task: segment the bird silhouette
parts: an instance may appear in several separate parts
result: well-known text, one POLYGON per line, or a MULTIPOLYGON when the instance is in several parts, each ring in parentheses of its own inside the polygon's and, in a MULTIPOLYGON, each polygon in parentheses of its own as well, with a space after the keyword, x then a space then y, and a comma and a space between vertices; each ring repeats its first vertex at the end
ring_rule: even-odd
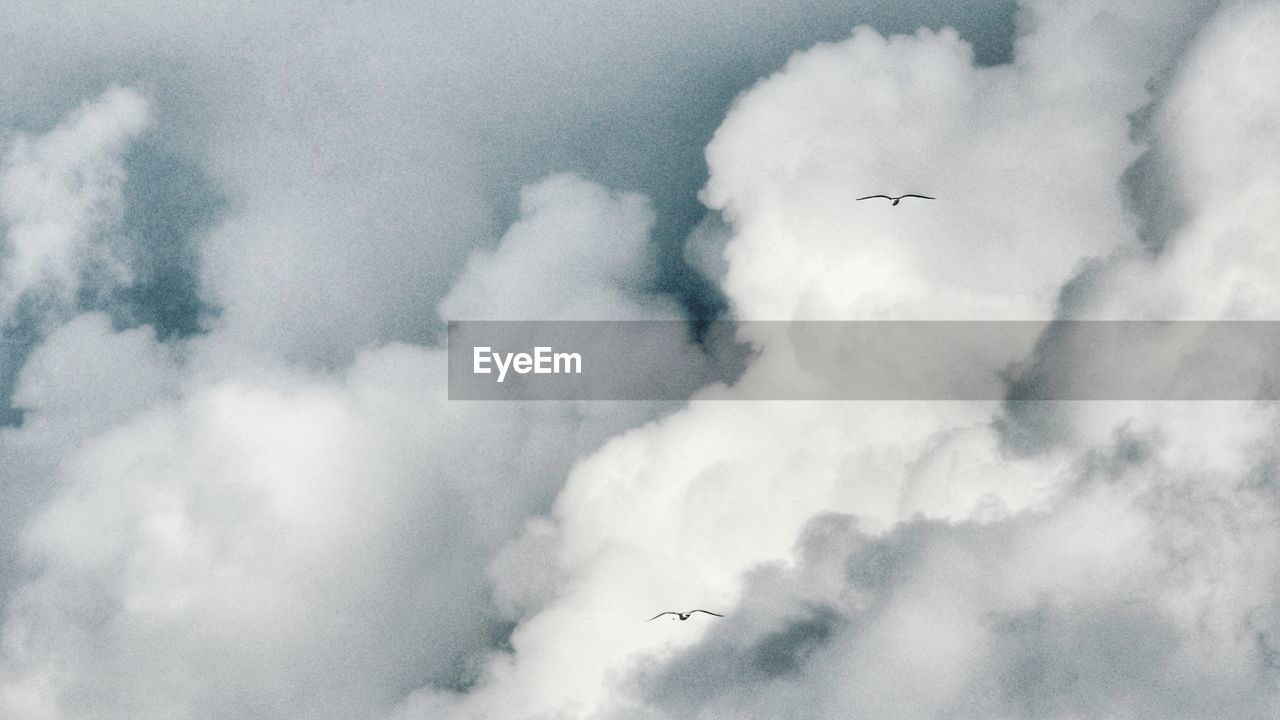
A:
POLYGON ((699 612, 718 617, 724 617, 723 615, 709 611, 699 609, 695 609, 687 612, 668 611, 660 613, 651 618, 647 622, 665 615, 674 615, 681 621, 688 620, 693 613, 697 613, 699 612))
POLYGON ((915 194, 906 194, 896 197, 880 194, 858 198, 856 200, 863 200, 875 198, 883 198, 891 200, 891 205, 896 206, 903 198, 912 197, 932 200, 937 198, 915 194))

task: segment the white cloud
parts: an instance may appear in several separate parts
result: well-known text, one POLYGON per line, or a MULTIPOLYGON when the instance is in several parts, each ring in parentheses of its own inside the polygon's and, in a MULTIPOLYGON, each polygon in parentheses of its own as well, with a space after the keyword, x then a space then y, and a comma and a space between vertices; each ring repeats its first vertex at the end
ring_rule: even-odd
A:
POLYGON ((28 296, 63 313, 72 308, 84 273, 98 271, 121 283, 129 280, 128 257, 120 257, 111 243, 101 236, 114 230, 121 217, 121 192, 125 177, 122 157, 132 141, 152 122, 148 100, 131 88, 113 87, 96 99, 81 106, 48 133, 36 137, 20 134, 14 138, 0 166, 0 214, 7 232, 0 262, 0 322, 11 320, 18 302, 28 296))
POLYGON ((449 320, 678 319, 681 312, 671 299, 654 293, 657 269, 649 242, 654 217, 646 199, 636 194, 614 196, 600 186, 570 175, 557 175, 521 190, 520 221, 510 228, 495 251, 476 251, 440 305, 440 315, 449 320))
POLYGON ((1094 287, 1078 300, 1077 314, 1086 317, 1139 317, 1190 319, 1271 319, 1280 314, 1280 298, 1268 280, 1280 264, 1280 256, 1271 245, 1272 230, 1280 219, 1280 208, 1265 200, 1280 187, 1274 160, 1280 145, 1277 123, 1280 102, 1256 80, 1280 69, 1280 58, 1262 40, 1276 29, 1280 15, 1267 3, 1235 3, 1225 7, 1198 35, 1154 119, 1154 141, 1167 161, 1173 198, 1186 216, 1157 258, 1127 252, 1089 277, 1094 287))

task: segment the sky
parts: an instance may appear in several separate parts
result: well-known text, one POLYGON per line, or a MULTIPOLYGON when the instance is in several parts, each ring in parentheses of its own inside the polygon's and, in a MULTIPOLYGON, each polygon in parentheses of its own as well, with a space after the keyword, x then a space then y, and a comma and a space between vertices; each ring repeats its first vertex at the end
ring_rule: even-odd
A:
MULTIPOLYGON (((714 359, 693 330, 709 320, 1280 320, 1280 100, 1270 80, 1280 73, 1280 2, 1032 0, 740 2, 196 3, 0 1, 0 716, 17 719, 532 720, 1275 718, 1280 711, 1280 416, 1273 402, 757 401, 749 398, 788 379, 797 348, 784 337, 740 328, 754 355, 736 383, 702 386, 681 402, 467 402, 447 399, 445 320, 675 320, 692 329, 660 371, 696 384, 714 359), (937 197, 896 207, 853 199, 879 192, 937 197), (725 616, 645 622, 657 612, 701 607, 725 616)), ((1034 370, 1054 345, 1010 347, 1007 362, 1034 370)))

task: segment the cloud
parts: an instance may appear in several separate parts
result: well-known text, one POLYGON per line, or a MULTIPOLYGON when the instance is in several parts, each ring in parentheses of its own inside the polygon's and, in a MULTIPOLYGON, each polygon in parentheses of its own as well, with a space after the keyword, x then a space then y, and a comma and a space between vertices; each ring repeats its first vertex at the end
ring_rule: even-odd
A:
MULTIPOLYGON (((1256 79, 1280 60, 1275 53, 1258 49, 1259 37, 1280 22, 1280 15, 1268 4, 1239 3, 1226 6, 1198 32, 1147 121, 1154 156, 1161 159, 1150 182, 1159 186, 1168 216, 1177 218, 1155 253, 1135 242, 1121 244, 1109 255, 1087 264, 1070 282, 1060 311, 1065 318, 1094 319, 1271 320, 1280 312, 1280 299, 1266 279, 1277 269, 1277 256, 1270 247, 1271 230, 1280 219, 1277 209, 1256 199, 1280 190, 1274 166, 1263 160, 1277 141, 1273 130, 1280 108, 1275 99, 1258 89, 1256 79)), ((1072 437, 1096 443, 1134 412, 1133 406, 1087 405, 1065 412, 1063 407, 1011 406, 1005 428, 1014 445, 1033 447, 1071 442, 1072 437)), ((1149 407, 1143 412, 1159 414, 1166 423, 1184 423, 1177 415, 1149 407)), ((1274 362, 1263 355, 1248 359, 1268 368, 1274 362)))
POLYGON ((1242 320, 1273 317, 1277 311, 1277 296, 1263 279, 1277 263, 1275 254, 1268 249, 1269 230, 1277 219, 1275 207, 1257 200, 1277 187, 1274 166, 1266 160, 1278 142, 1273 128, 1280 104, 1257 86, 1256 78, 1266 74, 1280 59, 1258 45, 1260 35, 1274 28, 1279 16, 1268 4, 1238 3, 1227 6, 1203 28, 1188 52, 1181 69, 1152 116, 1153 144, 1165 160, 1170 195, 1183 219, 1156 258, 1127 252, 1091 274, 1089 293, 1076 300, 1075 315, 1089 317, 1144 317, 1242 320))
POLYGON ((670 299, 654 293, 657 266, 648 243, 654 219, 649 203, 637 194, 612 195, 602 187, 570 175, 556 175, 524 189, 521 194, 521 219, 508 230, 498 248, 492 252, 476 251, 440 306, 440 314, 448 319, 556 320, 561 319, 680 319, 680 309, 670 299), (643 312, 645 304, 653 310, 643 312))
POLYGON ((120 252, 119 243, 101 237, 116 230, 122 214, 121 197, 125 176, 123 156, 132 141, 151 123, 151 112, 147 99, 131 88, 113 87, 95 100, 87 102, 49 132, 37 137, 20 134, 13 139, 0 166, 0 211, 6 231, 0 289, 0 322, 11 323, 23 298, 46 310, 34 310, 38 315, 64 313, 74 308, 79 290, 90 273, 105 275, 107 285, 129 282, 128 255, 120 252))
POLYGON ((1053 9, 1027 8, 1039 31, 1021 38, 1014 65, 974 68, 971 49, 952 31, 883 38, 869 28, 859 28, 846 43, 819 46, 792 59, 785 70, 764 81, 738 101, 706 151, 712 175, 703 197, 735 224, 725 288, 739 317, 754 319, 1046 319, 1052 316, 1059 289, 1083 259, 1107 253, 1132 235, 1115 181, 1140 151, 1129 139, 1129 111, 1147 100, 1142 82, 1172 56, 1154 53, 1161 41, 1133 50, 1138 38, 1161 37, 1169 30, 1154 20, 1114 27, 1105 15, 1055 18, 1053 9), (940 198, 907 207, 855 202, 854 198, 879 193, 917 192, 940 198), (1074 32, 1077 43, 1044 57, 1065 32, 1074 32), (1105 71, 1093 65, 1101 55, 1109 61, 1105 71))
POLYGON ((867 718, 950 717, 1100 717, 1118 713, 1131 717, 1269 717, 1275 710, 1271 595, 1277 578, 1266 570, 1278 549, 1268 529, 1276 508, 1248 490, 1218 495, 1204 487, 1205 477, 1184 475, 1159 462, 1120 462, 1091 482, 1072 488, 1048 510, 989 523, 908 521, 885 534, 868 534, 848 515, 816 517, 802 537, 795 561, 759 568, 748 577, 734 623, 710 627, 702 642, 641 676, 644 696, 670 718, 765 716, 841 717, 854 710, 867 718), (1231 532, 1219 525, 1226 515, 1243 524, 1231 532), (1210 497, 1224 504, 1209 512, 1201 505, 1210 497))

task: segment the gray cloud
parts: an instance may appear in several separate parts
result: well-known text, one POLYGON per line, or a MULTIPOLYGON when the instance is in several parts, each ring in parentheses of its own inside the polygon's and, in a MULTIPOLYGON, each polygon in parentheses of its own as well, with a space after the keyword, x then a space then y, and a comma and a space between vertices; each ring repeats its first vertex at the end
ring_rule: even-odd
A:
POLYGON ((640 674, 640 690, 665 717, 1008 717, 1031 718, 1086 717, 1269 717, 1276 708, 1274 652, 1267 629, 1274 625, 1276 606, 1269 598, 1280 576, 1266 570, 1277 547, 1268 526, 1277 508, 1253 509, 1262 496, 1230 485, 1205 487, 1207 478, 1163 466, 1159 453, 1136 461, 1120 442, 1108 453, 1114 460, 1094 464, 1049 508, 991 522, 944 523, 916 518, 884 534, 869 533, 851 516, 833 515, 814 519, 802 536, 795 563, 766 566, 748 575, 732 622, 710 628, 700 643, 664 662, 659 673, 640 674), (1230 516, 1245 523, 1233 531, 1219 524, 1230 516), (1080 533, 1086 526, 1099 535, 1086 541, 1080 533))

